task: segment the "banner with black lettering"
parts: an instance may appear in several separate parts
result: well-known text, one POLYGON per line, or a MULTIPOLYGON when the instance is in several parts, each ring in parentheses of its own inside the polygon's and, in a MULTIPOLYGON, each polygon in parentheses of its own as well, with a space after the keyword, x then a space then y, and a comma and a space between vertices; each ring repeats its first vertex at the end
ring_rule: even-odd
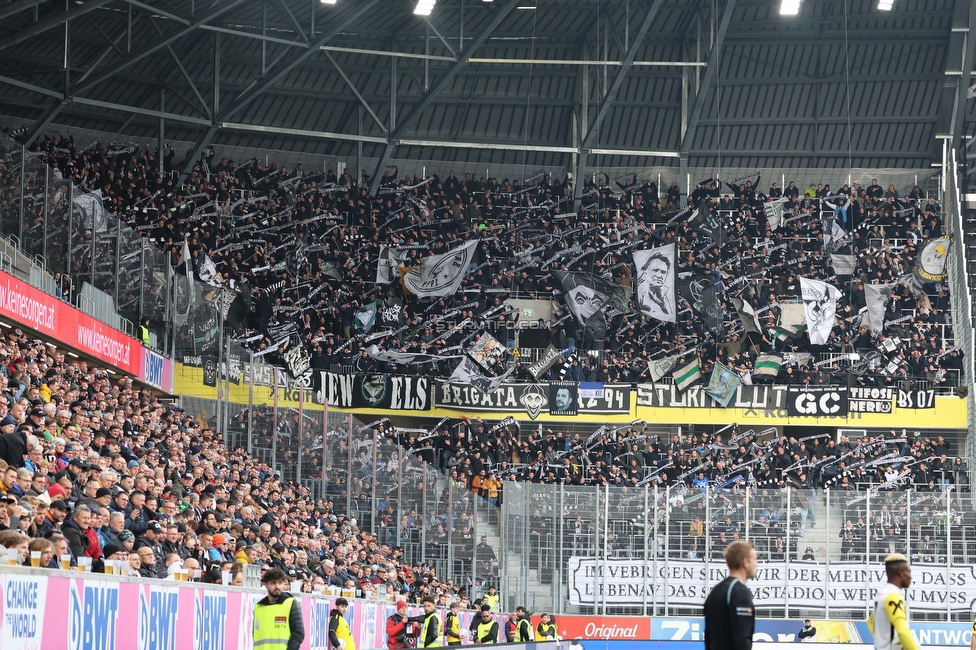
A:
POLYGON ((849 397, 849 409, 851 413, 891 413, 894 395, 894 388, 883 387, 851 387, 849 397))
MULTIPOLYGON (((567 559, 567 596, 570 604, 587 606, 599 603, 622 605, 667 598, 672 605, 699 607, 711 589, 728 576, 724 563, 712 562, 710 566, 701 560, 671 560, 666 569, 649 570, 647 558, 604 558, 572 556, 567 559)), ((839 610, 868 602, 875 588, 885 583, 885 568, 881 563, 845 562, 833 561, 826 565, 814 562, 786 562, 773 560, 761 564, 756 577, 749 582, 756 610, 780 609, 786 606, 839 610)), ((949 610, 963 612, 969 617, 971 604, 976 598, 976 585, 971 564, 948 567, 944 565, 916 563, 912 565, 913 579, 911 607, 915 611, 945 612, 949 610)))
POLYGON ((415 410, 424 411, 432 409, 430 379, 425 376, 401 376, 378 374, 345 374, 321 372, 322 388, 315 396, 314 401, 321 404, 324 397, 330 407, 353 409, 415 410))
POLYGON ((550 382, 549 387, 549 415, 568 416, 574 416, 578 414, 579 385, 574 382, 550 382))
POLYGON ((920 385, 912 384, 910 389, 899 388, 897 392, 897 404, 899 409, 935 409, 935 391, 931 388, 925 388, 920 385))
MULTIPOLYGON (((536 419, 543 411, 548 412, 550 397, 547 383, 536 384, 524 383, 506 383, 490 393, 485 393, 473 386, 442 381, 435 384, 435 403, 437 407, 468 412, 524 412, 532 419, 536 419)), ((578 398, 578 412, 598 414, 630 414, 630 384, 604 384, 602 397, 578 398)))
POLYGON ((790 416, 822 417, 845 416, 849 413, 849 392, 847 387, 831 386, 813 387, 788 386, 787 391, 787 411, 790 416))

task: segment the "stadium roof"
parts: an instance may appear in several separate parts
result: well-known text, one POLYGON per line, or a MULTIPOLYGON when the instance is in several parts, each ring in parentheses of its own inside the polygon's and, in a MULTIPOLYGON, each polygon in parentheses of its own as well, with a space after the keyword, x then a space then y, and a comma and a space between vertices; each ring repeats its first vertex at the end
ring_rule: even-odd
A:
POLYGON ((379 170, 392 157, 475 162, 517 162, 580 169, 589 166, 924 167, 941 159, 942 134, 962 135, 974 111, 967 105, 976 39, 967 37, 976 15, 968 0, 896 0, 890 12, 867 0, 803 0, 798 17, 780 16, 778 0, 439 0, 428 19, 413 14, 415 0, 216 0, 0 0, 0 113, 24 120, 33 139, 57 125, 104 130, 136 138, 155 139, 164 118, 166 137, 195 143, 198 151, 209 143, 354 156, 362 143, 363 155, 380 159, 379 170))

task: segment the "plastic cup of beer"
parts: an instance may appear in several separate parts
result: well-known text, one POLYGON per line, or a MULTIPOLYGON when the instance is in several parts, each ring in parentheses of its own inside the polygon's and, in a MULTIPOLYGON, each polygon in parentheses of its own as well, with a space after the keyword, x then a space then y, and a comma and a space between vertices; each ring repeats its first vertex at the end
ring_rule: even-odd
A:
POLYGON ((232 578, 231 572, 225 571, 221 571, 222 585, 230 585, 232 578))
POLYGON ((108 575, 114 575, 114 570, 115 560, 106 560, 103 561, 104 567, 103 572, 108 575))
POLYGON ((64 554, 60 556, 60 563, 61 569, 66 571, 71 569, 71 554, 64 554))
POLYGON ((296 594, 302 593, 303 588, 303 584, 300 580, 298 581, 292 581, 290 586, 291 588, 291 593, 296 594))
POLYGON ((194 580, 200 580, 202 577, 202 570, 200 569, 191 569, 191 579, 194 580))
POLYGON ((15 548, 8 548, 6 551, 7 560, 7 564, 11 566, 16 566, 20 564, 19 551, 15 548))
POLYGON ((31 551, 30 555, 31 559, 31 566, 34 568, 39 568, 40 566, 41 555, 41 551, 31 551))
POLYGON ((92 563, 92 559, 88 557, 83 557, 78 559, 78 564, 80 572, 91 572, 92 563))

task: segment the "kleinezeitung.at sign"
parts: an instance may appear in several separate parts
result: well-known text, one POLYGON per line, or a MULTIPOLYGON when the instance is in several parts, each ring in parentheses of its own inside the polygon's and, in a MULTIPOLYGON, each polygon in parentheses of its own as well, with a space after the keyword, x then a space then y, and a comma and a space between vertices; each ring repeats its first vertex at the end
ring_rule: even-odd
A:
MULTIPOLYGON (((706 568, 702 561, 660 561, 633 559, 600 559, 575 556, 569 559, 569 600, 574 606, 605 602, 610 605, 639 603, 643 601, 700 607, 711 588, 727 576, 727 570, 723 563, 713 562, 706 568)), ((821 564, 798 562, 771 562, 760 565, 756 578, 749 582, 756 608, 808 607, 841 610, 862 607, 886 580, 884 567, 859 563, 831 562, 829 568, 821 564)), ((909 606, 914 611, 957 611, 970 612, 976 600, 976 566, 966 565, 949 567, 929 564, 912 564, 913 583, 909 593, 909 606)))
POLYGON ((100 322, 66 303, 37 289, 0 270, 0 316, 50 336, 65 346, 82 352, 134 376, 138 376, 142 366, 141 344, 131 337, 100 322))

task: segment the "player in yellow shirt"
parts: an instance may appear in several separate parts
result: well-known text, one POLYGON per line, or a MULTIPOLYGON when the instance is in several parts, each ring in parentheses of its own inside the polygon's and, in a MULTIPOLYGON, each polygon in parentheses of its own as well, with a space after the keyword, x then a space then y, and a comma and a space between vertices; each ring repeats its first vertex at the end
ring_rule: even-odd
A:
POLYGON ((891 554, 884 559, 887 577, 887 583, 878 590, 874 600, 874 607, 867 624, 873 635, 875 650, 919 650, 918 644, 912 635, 909 625, 904 590, 910 586, 912 581, 911 568, 907 557, 901 554, 891 554))

